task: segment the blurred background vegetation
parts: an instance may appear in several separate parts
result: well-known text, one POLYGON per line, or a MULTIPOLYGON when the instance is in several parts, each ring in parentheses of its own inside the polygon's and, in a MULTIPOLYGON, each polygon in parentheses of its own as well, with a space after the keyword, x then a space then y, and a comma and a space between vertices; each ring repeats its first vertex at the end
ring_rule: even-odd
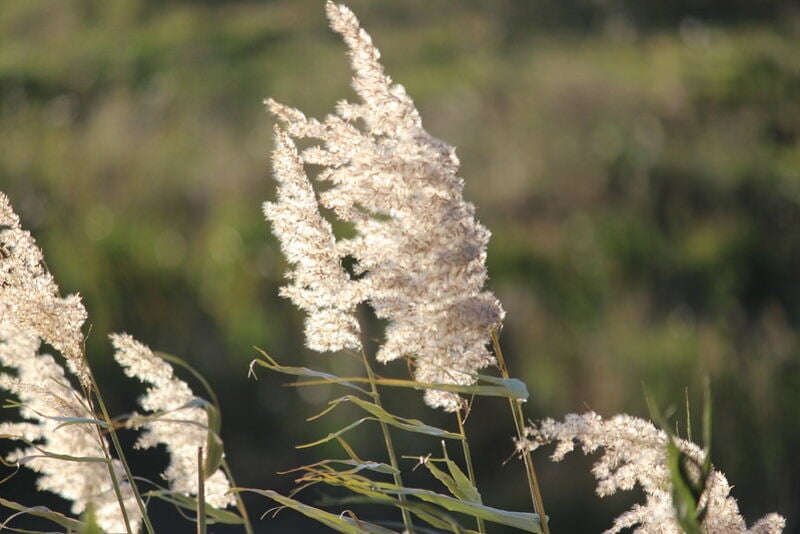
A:
MULTIPOLYGON (((642 386, 664 405, 682 406, 685 388, 699 413, 703 376, 710 376, 714 397, 714 461, 728 476, 748 521, 774 510, 786 515, 795 533, 800 514, 800 7, 789 1, 496 0, 376 2, 353 0, 351 5, 382 50, 388 71, 416 99, 428 130, 459 148, 467 198, 476 203, 480 220, 494 232, 489 252, 490 285, 509 311, 502 339, 513 372, 530 385, 529 418, 585 411, 647 415, 642 386)), ((125 330, 155 349, 182 356, 209 378, 221 398, 225 444, 238 484, 287 491, 293 481, 275 473, 339 451, 297 451, 292 445, 320 437, 355 416, 344 411, 312 424, 303 421, 337 391, 281 388, 284 378, 261 373, 258 382, 245 376, 256 345, 283 362, 347 372, 347 360, 312 353, 302 347, 302 315, 276 295, 286 266, 260 212, 260 202, 275 195, 268 162, 273 122, 260 103, 268 95, 320 117, 339 99, 352 96, 344 45, 326 27, 322 1, 11 0, 0 3, 0 190, 6 192, 46 253, 48 264, 65 293, 80 291, 90 313, 89 354, 114 413, 129 412, 140 390, 113 365, 107 333, 125 330)), ((600 500, 594 496, 588 461, 577 456, 554 467, 541 452, 537 463, 555 532, 599 532, 636 498, 635 494, 600 500)), ((522 469, 511 456, 513 427, 503 404, 482 399, 468 420, 481 485, 488 504, 528 510, 522 469)), ((33 505, 43 498, 30 493, 33 477, 23 472, 0 488, 0 494, 33 505)), ((286 511, 275 521, 258 522, 261 532, 320 531, 286 511)), ((445 426, 454 422, 425 407, 415 392, 397 410, 445 426)), ((153 478, 164 465, 163 451, 133 453, 134 465, 153 478)), ((381 456, 379 434, 355 434, 351 442, 363 456, 381 456)), ((406 454, 438 453, 440 445, 398 437, 406 454)), ((192 525, 157 518, 162 532, 192 532, 192 525)), ((256 517, 274 504, 248 498, 256 517)))

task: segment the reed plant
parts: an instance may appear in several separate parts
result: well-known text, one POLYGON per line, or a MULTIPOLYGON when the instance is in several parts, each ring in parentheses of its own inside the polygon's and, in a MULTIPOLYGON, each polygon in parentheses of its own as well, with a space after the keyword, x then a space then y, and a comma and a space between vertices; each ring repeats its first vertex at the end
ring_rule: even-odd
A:
POLYGON ((277 201, 264 203, 264 212, 291 268, 281 293, 306 314, 305 339, 309 349, 356 361, 362 373, 342 377, 318 369, 295 366, 262 350, 249 369, 255 377, 259 368, 296 378, 296 387, 333 387, 341 393, 309 421, 348 407, 355 418, 345 426, 301 447, 336 445, 339 455, 290 469, 298 485, 288 496, 266 488, 237 487, 226 461, 219 404, 210 385, 178 358, 154 351, 125 333, 109 336, 125 375, 147 385, 137 412, 111 417, 83 348, 86 311, 78 295, 62 297, 42 255, 4 194, 0 193, 0 365, 0 386, 16 398, 6 405, 19 410, 20 421, 0 423, 0 436, 22 444, 2 460, 12 475, 22 467, 39 472, 38 487, 73 502, 69 514, 1 497, 0 504, 14 512, 0 526, 1 531, 30 532, 23 524, 27 515, 43 518, 68 532, 156 532, 148 504, 155 499, 168 502, 202 534, 217 524, 239 525, 248 534, 262 528, 252 521, 240 495, 259 494, 282 509, 291 509, 339 532, 491 532, 495 525, 546 534, 559 528, 549 524, 545 506, 547 492, 538 480, 531 452, 551 442, 558 443, 552 457, 558 461, 579 442, 586 453, 605 450, 593 469, 601 496, 641 485, 647 501, 620 515, 608 532, 632 528, 639 532, 781 533, 785 521, 771 513, 747 529, 724 475, 710 464, 710 415, 706 419, 706 447, 700 447, 650 423, 624 414, 606 420, 593 412, 530 423, 523 409, 529 395, 526 385, 511 374, 500 345, 504 308, 487 286, 486 249, 491 233, 475 219, 475 207, 464 199, 456 149, 426 132, 412 99, 384 72, 377 49, 350 9, 327 2, 328 21, 348 47, 357 102, 339 102, 334 112, 320 121, 270 99, 266 106, 278 118, 272 162, 278 188, 277 201), (483 502, 468 433, 471 408, 490 396, 507 401, 509 433, 517 445, 519 484, 530 493, 531 510, 507 510, 483 502), (164 445, 171 458, 160 482, 141 479, 131 469, 119 432, 137 432, 139 449, 164 445), (447 429, 393 412, 385 401, 404 389, 417 390, 430 408, 453 416, 447 429), (382 458, 365 458, 348 439, 355 432, 374 433, 383 444, 382 458), (425 452, 400 450, 399 434, 428 444, 431 438, 442 444, 425 452), (376 349, 368 342, 373 317, 386 325, 376 349), (414 469, 427 471, 433 484, 418 487, 408 482, 414 469), (205 386, 202 395, 192 391, 179 374, 188 371, 205 386), (325 502, 304 498, 315 488, 326 488, 325 502), (59 359, 43 352, 44 345, 60 354, 59 359))

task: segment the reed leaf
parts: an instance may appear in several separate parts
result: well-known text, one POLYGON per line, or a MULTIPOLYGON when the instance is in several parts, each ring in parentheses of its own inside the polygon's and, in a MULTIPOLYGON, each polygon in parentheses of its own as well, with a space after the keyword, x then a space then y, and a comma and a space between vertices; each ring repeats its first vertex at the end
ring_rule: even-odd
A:
POLYGON ((452 495, 461 500, 478 504, 482 504, 481 496, 478 490, 470 481, 457 464, 448 458, 441 459, 427 459, 421 463, 429 470, 432 475, 445 485, 452 495), (449 474, 445 472, 435 465, 439 462, 443 463, 448 467, 449 474))
MULTIPOLYGON (((18 512, 15 515, 25 514, 43 518, 59 525, 71 531, 79 531, 82 527, 81 521, 66 516, 60 513, 51 510, 44 506, 39 506, 29 507, 6 499, 0 498, 0 505, 18 512)), ((0 523, 0 530, 5 530, 6 524, 11 518, 7 518, 3 523, 0 523)))
POLYGON ((90 504, 80 517, 83 523, 79 531, 79 534, 104 534, 100 526, 98 525, 94 506, 90 504))
MULTIPOLYGON (((454 517, 441 508, 424 502, 402 502, 396 499, 394 506, 408 510, 416 516, 438 530, 433 530, 415 525, 415 531, 417 534, 428 533, 434 534, 443 531, 449 531, 458 534, 474 534, 474 531, 463 528, 454 517)), ((337 499, 324 499, 321 504, 325 505, 360 504, 386 504, 385 502, 372 499, 365 497, 351 496, 337 499)), ((392 524, 388 522, 384 524, 392 524)))
MULTIPOLYGON (((196 513, 198 508, 198 503, 196 498, 167 490, 153 490, 143 494, 143 497, 156 498, 180 508, 196 513)), ((216 508, 207 504, 205 506, 205 515, 209 524, 213 524, 217 523, 224 524, 243 524, 244 520, 237 514, 228 510, 216 508)))
POLYGON ((264 367, 272 371, 288 375, 313 378, 315 384, 337 384, 352 388, 365 394, 372 395, 369 391, 356 385, 354 382, 367 382, 367 380, 362 378, 350 379, 344 379, 332 374, 304 367, 285 366, 280 364, 261 349, 255 348, 264 359, 256 359, 250 362, 249 376, 257 377, 254 371, 254 366, 257 365, 264 367))
POLYGON ((377 473, 390 475, 395 473, 396 471, 393 467, 387 464, 380 462, 338 459, 328 459, 280 472, 280 474, 288 474, 298 472, 307 471, 316 468, 338 464, 350 466, 353 468, 346 471, 340 471, 343 473, 358 473, 362 471, 368 471, 377 473))
POLYGON ((325 437, 310 443, 303 444, 295 446, 298 449, 308 448, 323 444, 334 439, 338 438, 343 434, 354 428, 358 427, 363 422, 376 419, 369 417, 364 417, 350 424, 335 432, 329 434, 325 437))
POLYGON ((396 506, 407 506, 409 510, 413 510, 411 501, 403 504, 393 497, 402 495, 416 498, 427 503, 436 505, 448 511, 463 514, 495 523, 513 527, 524 531, 538 533, 542 532, 540 517, 537 514, 502 510, 477 503, 464 501, 457 498, 422 489, 401 487, 391 483, 374 481, 359 476, 349 475, 338 478, 337 473, 325 472, 315 472, 304 480, 310 480, 310 477, 317 476, 316 482, 322 482, 330 485, 343 487, 349 490, 384 503, 392 503, 396 506))
POLYGON ((346 402, 353 403, 368 412, 379 420, 387 424, 406 431, 418 433, 444 438, 460 440, 464 439, 463 435, 447 431, 424 423, 418 420, 395 416, 376 404, 357 397, 348 395, 335 399, 328 404, 335 406, 346 402))
POLYGON ((499 509, 476 503, 472 503, 428 490, 408 488, 383 488, 386 492, 398 495, 402 494, 415 497, 423 501, 438 505, 447 510, 490 521, 495 523, 513 527, 528 532, 541 533, 541 523, 538 514, 509 511, 499 509))
POLYGON ((302 503, 271 490, 264 490, 249 488, 235 488, 235 491, 256 493, 274 500, 279 503, 284 507, 292 509, 304 515, 340 532, 348 534, 362 534, 366 533, 375 534, 397 534, 392 530, 388 529, 379 525, 373 524, 340 514, 334 514, 302 503))

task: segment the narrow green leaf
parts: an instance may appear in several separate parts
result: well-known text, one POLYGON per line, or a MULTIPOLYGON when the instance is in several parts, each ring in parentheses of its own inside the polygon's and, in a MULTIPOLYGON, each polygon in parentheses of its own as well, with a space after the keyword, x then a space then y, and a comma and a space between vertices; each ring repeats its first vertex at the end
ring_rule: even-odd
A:
POLYGON ((525 400, 529 397, 527 389, 524 383, 516 379, 506 379, 479 375, 479 379, 488 382, 493 385, 478 384, 470 385, 443 384, 420 382, 410 380, 378 378, 375 384, 388 387, 398 387, 418 389, 431 389, 480 396, 498 397, 525 400))
POLYGON ((392 490, 385 490, 391 494, 413 496, 421 500, 435 504, 453 512, 462 513, 474 517, 479 518, 499 524, 510 526, 528 532, 541 533, 541 525, 539 515, 532 513, 516 512, 503 510, 475 503, 466 502, 458 499, 426 490, 403 488, 399 488, 392 490))
MULTIPOLYGON (((417 517, 439 530, 433 531, 423 527, 415 526, 415 532, 419 533, 428 532, 435 534, 443 530, 453 532, 458 534, 473 531, 466 531, 458 522, 455 518, 439 507, 427 503, 415 501, 411 502, 407 501, 403 502, 394 499, 391 504, 399 508, 407 509, 417 517)), ((351 496, 337 499, 325 499, 324 503, 332 505, 361 504, 379 504, 386 505, 387 502, 366 497, 351 496)), ((402 529, 402 523, 398 524, 402 529)))
POLYGON ((686 426, 686 433, 688 441, 693 442, 691 413, 690 406, 689 390, 686 387, 684 391, 685 397, 685 404, 686 426))
POLYGON ((295 446, 298 449, 308 448, 316 446, 327 442, 333 439, 337 438, 348 431, 358 426, 364 422, 370 420, 375 420, 372 418, 367 417, 358 420, 335 432, 329 434, 324 438, 308 443, 295 446))
POLYGON ((670 436, 667 443, 667 458, 673 489, 673 503, 676 513, 676 518, 686 534, 701 534, 702 530, 697 518, 697 501, 692 489, 688 474, 682 464, 683 454, 670 436))
POLYGON ((366 533, 381 534, 397 534, 390 530, 378 525, 354 519, 345 515, 337 514, 333 514, 305 504, 270 490, 264 490, 245 488, 236 488, 236 491, 256 493, 274 500, 286 507, 292 509, 333 529, 348 534, 362 534, 366 533))
POLYGON ((23 403, 15 399, 10 399, 6 398, 2 407, 2 408, 7 409, 21 408, 25 406, 23 403))
POLYGON ((182 359, 174 355, 158 351, 153 352, 158 357, 165 360, 170 363, 175 364, 187 370, 203 385, 215 407, 219 410, 219 402, 215 392, 203 375, 182 359))
MULTIPOLYGON (((527 388, 523 382, 517 379, 509 378, 508 379, 483 375, 478 375, 478 379, 492 384, 488 385, 479 383, 471 385, 463 385, 419 382, 411 380, 384 378, 377 378, 375 382, 379 386, 390 387, 410 388, 419 390, 430 389, 480 396, 500 397, 525 401, 529 396, 527 388)), ((289 385, 297 387, 327 384, 339 384, 354 387, 371 396, 370 392, 354 385, 360 383, 369 383, 369 379, 364 377, 337 377, 304 368, 295 368, 281 367, 285 370, 292 370, 285 374, 301 374, 305 376, 324 375, 323 378, 299 381, 289 385), (307 372, 300 373, 301 369, 307 372)), ((285 372, 280 369, 274 368, 260 361, 253 361, 251 367, 256 363, 279 372, 285 372)))
POLYGON ((445 442, 443 440, 442 444, 444 460, 429 460, 434 462, 443 461, 447 466, 451 479, 456 486, 456 490, 453 494, 460 499, 475 503, 482 504, 482 499, 480 493, 469 478, 456 463, 449 458, 445 442))
POLYGON ((437 467, 434 461, 428 459, 422 463, 436 479, 440 481, 450 492, 454 496, 463 500, 462 496, 460 495, 460 491, 456 482, 452 477, 437 467))
MULTIPOLYGON (((405 503, 398 501, 396 506, 407 509, 417 517, 434 527, 443 530, 447 530, 457 534, 465 532, 463 528, 451 515, 446 513, 440 508, 426 503, 405 501, 405 503)), ((420 532, 423 530, 415 526, 415 532, 420 532)))
POLYGON ((206 480, 213 475, 221 466, 224 454, 224 447, 223 442, 220 436, 221 426, 221 418, 218 409, 210 403, 205 403, 204 407, 207 414, 208 425, 209 429, 207 434, 206 451, 206 456, 203 467, 204 477, 206 480))
POLYGON ((195 401, 200 401, 199 404, 207 413, 207 425, 209 431, 219 435, 221 431, 221 418, 220 413, 216 406, 209 402, 199 398, 195 398, 195 401))
POLYGON ((702 467, 702 478, 706 478, 710 475, 712 466, 711 457, 712 431, 712 404, 710 383, 707 376, 704 382, 704 392, 703 423, 704 459, 702 467))
POLYGON ((336 464, 349 465, 353 467, 352 472, 356 473, 365 470, 378 473, 393 475, 399 473, 399 470, 386 463, 373 461, 364 460, 359 457, 343 437, 337 437, 336 439, 350 458, 349 460, 339 459, 324 460, 318 463, 323 465, 336 464))
POLYGON ((89 417, 72 417, 52 416, 48 418, 61 423, 53 430, 56 430, 62 427, 79 424, 90 424, 98 426, 105 429, 109 428, 109 424, 105 421, 89 417))
POLYGON ((43 457, 60 460, 82 463, 103 463, 107 464, 111 461, 102 457, 79 457, 67 455, 51 453, 42 449, 38 449, 43 453, 40 455, 28 455, 17 459, 17 465, 24 465, 30 462, 43 457))
POLYGON ((514 378, 503 378, 479 374, 478 377, 479 381, 487 382, 500 387, 504 390, 507 391, 510 397, 525 401, 529 398, 529 393, 526 384, 521 380, 514 378))
POLYGON ((221 465, 224 453, 223 442, 221 438, 221 420, 219 402, 215 392, 206 379, 196 370, 181 358, 167 353, 156 351, 154 355, 172 364, 178 365, 191 373, 203 386, 211 399, 211 403, 198 397, 186 405, 189 406, 200 406, 207 412, 207 424, 209 432, 207 437, 206 450, 206 460, 203 468, 206 480, 213 475, 221 465))
POLYGON ((429 435, 444 438, 460 440, 464 439, 463 435, 446 431, 442 429, 425 424, 418 420, 405 418, 391 414, 381 407, 374 403, 360 398, 348 395, 331 401, 331 405, 335 405, 344 402, 350 402, 360 407, 374 416, 379 420, 393 426, 407 431, 429 435))
MULTIPOLYGON (((468 502, 427 490, 401 487, 391 483, 374 481, 362 478, 352 477, 341 479, 332 476, 321 480, 327 484, 342 486, 352 491, 380 500, 386 501, 390 495, 403 495, 413 497, 429 503, 437 505, 449 511, 464 514, 496 523, 514 527, 529 532, 541 533, 541 525, 539 515, 531 513, 507 511, 475 503, 468 502)), ((393 500, 395 506, 401 505, 393 500)))
MULTIPOLYGON (((198 504, 196 498, 167 490, 155 490, 144 493, 142 497, 156 498, 173 505, 195 513, 197 512, 198 504)), ((206 516, 209 524, 221 523, 224 524, 242 524, 243 520, 239 515, 228 510, 216 508, 210 505, 206 504, 205 508, 206 512, 206 516)))
MULTIPOLYGON (((0 505, 23 514, 31 515, 49 520, 71 531, 80 531, 82 524, 79 520, 65 516, 61 513, 55 512, 46 507, 42 506, 28 507, 6 499, 0 498, 0 505)), ((4 527, 5 523, 0 523, 0 530, 4 527)))
POLYGON ((224 455, 224 446, 220 437, 216 433, 209 432, 207 436, 206 450, 207 452, 204 462, 203 468, 204 478, 206 480, 215 474, 220 467, 222 463, 224 455))
POLYGON ((450 473, 458 488, 458 496, 460 499, 475 503, 482 504, 482 499, 480 494, 476 487, 472 483, 455 462, 447 458, 446 461, 450 473))
MULTIPOLYGON (((272 371, 284 374, 318 379, 315 383, 334 384, 339 384, 356 390, 365 394, 372 395, 369 391, 356 385, 351 379, 344 379, 332 374, 319 371, 304 367, 300 367, 284 366, 279 364, 263 350, 257 348, 255 349, 262 354, 263 360, 258 359, 251 361, 249 375, 255 376, 254 367, 256 364, 260 366, 265 367, 272 371)), ((292 385, 303 385, 303 382, 292 385)))
POLYGON ((89 504, 84 512, 81 516, 83 523, 82 527, 79 532, 82 534, 104 534, 97 522, 94 505, 90 502, 89 504))
POLYGON ((363 471, 367 471, 384 474, 395 474, 399 471, 387 464, 379 462, 336 459, 320 461, 317 465, 327 465, 338 464, 351 466, 353 468, 347 471, 349 473, 357 473, 363 471))

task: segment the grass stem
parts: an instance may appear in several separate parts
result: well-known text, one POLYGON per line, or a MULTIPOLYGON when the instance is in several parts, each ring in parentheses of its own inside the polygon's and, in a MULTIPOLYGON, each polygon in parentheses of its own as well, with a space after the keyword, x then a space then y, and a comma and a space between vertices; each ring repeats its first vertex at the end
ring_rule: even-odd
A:
MULTIPOLYGON (((254 534, 253 526, 243 500, 239 491, 233 492, 237 508, 239 511, 243 520, 246 534, 254 534)), ((237 487, 231 471, 224 457, 222 460, 221 466, 229 481, 232 487, 237 487)))
POLYGON ((198 471, 198 482, 197 505, 197 534, 207 534, 205 500, 205 480, 204 467, 203 446, 198 447, 197 459, 198 471))
MULTIPOLYGON (((124 504, 124 500, 116 473, 114 469, 113 462, 107 443, 103 435, 102 429, 97 425, 93 425, 97 431, 99 442, 105 458, 109 461, 107 464, 115 495, 119 503, 127 534, 133 534, 127 511, 124 504)), ((86 391, 84 390, 85 396, 89 399, 86 391)))
MULTIPOLYGON (((103 419, 108 423, 109 435, 114 446, 118 458, 122 465, 132 491, 142 515, 142 521, 148 534, 155 534, 154 529, 147 513, 147 509, 135 483, 134 478, 126 459, 122 448, 116 433, 113 422, 110 416, 98 387, 93 373, 89 369, 89 375, 94 395, 97 400, 103 416, 103 419)), ((112 473, 112 482, 114 477, 112 473)), ((122 500, 120 502, 122 507, 122 500)))
MULTIPOLYGON (((543 534, 549 534, 549 530, 548 519, 545 511, 541 492, 530 451, 525 449, 522 455, 534 510, 539 516, 543 534)), ((510 406, 518 439, 524 439, 524 433, 525 423, 520 400, 516 399, 509 399, 510 406)), ((504 356, 500 345, 498 333, 496 330, 491 333, 492 342, 495 354, 502 377, 508 379, 510 376, 504 356)))
MULTIPOLYGON (((380 420, 380 425, 388 455, 390 464, 395 470, 393 476, 394 484, 401 488, 404 487, 399 465, 389 430, 388 425, 384 422, 380 420)), ((368 359, 366 353, 362 348, 361 352, 362 358, 369 380, 374 401, 376 405, 382 408, 379 394, 374 373, 368 359)), ((401 509, 404 526, 408 534, 414 534, 414 529, 410 513, 403 505, 401 509)), ((401 504, 405 504, 406 500, 405 495, 400 494, 398 498, 401 504)))

